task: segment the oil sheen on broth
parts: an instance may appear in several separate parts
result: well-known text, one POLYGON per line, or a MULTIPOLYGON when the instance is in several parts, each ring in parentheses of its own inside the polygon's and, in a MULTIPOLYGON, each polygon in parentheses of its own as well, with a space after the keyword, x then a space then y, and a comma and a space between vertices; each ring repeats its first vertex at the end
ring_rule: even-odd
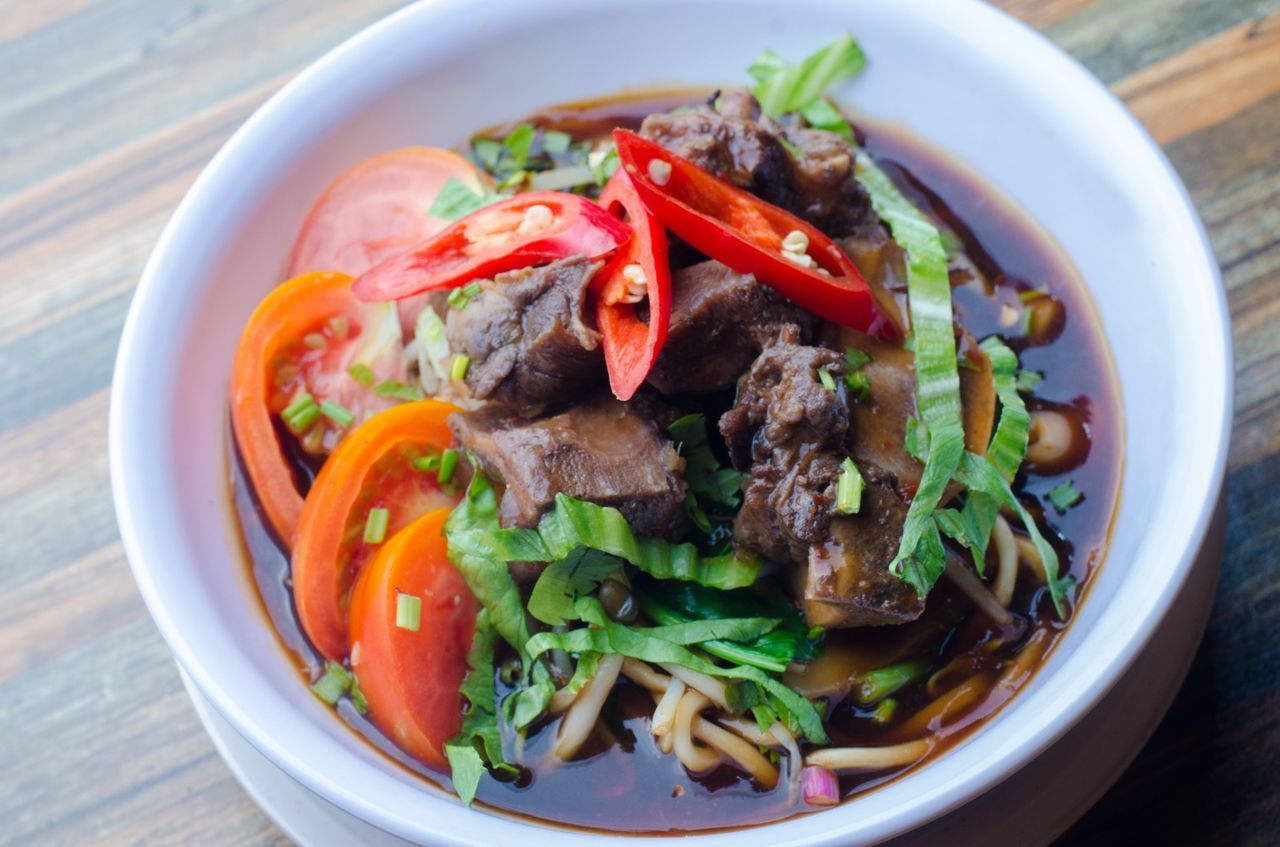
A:
MULTIPOLYGON (((1085 588, 1105 555, 1121 472, 1120 414, 1111 361, 1090 301, 1068 260, 1037 227, 944 156, 903 134, 864 119, 857 120, 862 144, 901 184, 910 198, 950 225, 965 252, 991 283, 990 289, 953 279, 953 299, 958 320, 977 339, 998 332, 1019 354, 1022 368, 1043 374, 1028 408, 1059 411, 1086 437, 1048 476, 1024 467, 1014 488, 1047 504, 1047 492, 1069 478, 1084 497, 1064 513, 1049 507, 1050 536, 1064 567, 1085 588), (1020 341, 1007 316, 1041 291, 1048 291, 1056 303, 1045 318, 1044 341, 1033 346, 1020 341)), ((832 703, 826 720, 835 745, 884 745, 930 734, 938 741, 923 766, 979 726, 1024 685, 1069 624, 1057 621, 1039 583, 1021 578, 1011 608, 1019 620, 1002 631, 991 627, 945 579, 936 586, 922 619, 904 626, 827 633, 827 654, 832 666, 866 670, 916 656, 943 670, 898 692, 897 718, 883 727, 850 700, 832 703)), ((726 765, 703 777, 691 777, 674 756, 660 754, 646 725, 654 707, 650 695, 622 678, 606 705, 597 731, 574 762, 528 770, 510 783, 483 780, 477 803, 504 812, 582 828, 639 833, 724 829, 772 821, 810 810, 784 782, 767 793, 726 765)), ((301 631, 289 591, 288 558, 265 529, 237 458, 232 464, 232 486, 246 554, 266 614, 306 679, 322 662, 301 631)), ((710 92, 687 90, 675 93, 599 100, 551 108, 530 119, 540 126, 562 130, 581 140, 605 135, 616 126, 635 128, 646 114, 702 101, 710 92)), ((449 779, 407 758, 344 700, 337 710, 343 719, 392 759, 437 785, 448 787, 449 779)), ((910 769, 840 777, 842 792, 848 798, 894 779, 910 769)), ((550 761, 555 726, 550 724, 524 741, 524 762, 550 761)), ((309 483, 315 469, 296 461, 300 482, 309 483)))

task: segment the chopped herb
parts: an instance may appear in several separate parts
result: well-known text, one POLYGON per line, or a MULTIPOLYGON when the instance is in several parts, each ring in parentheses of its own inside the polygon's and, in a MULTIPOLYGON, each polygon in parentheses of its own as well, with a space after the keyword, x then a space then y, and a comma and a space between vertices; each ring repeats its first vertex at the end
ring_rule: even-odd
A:
POLYGON ((464 379, 470 364, 470 357, 465 354, 457 354, 453 357, 450 369, 450 379, 456 381, 461 381, 464 379))
POLYGON ((354 673, 352 673, 349 694, 352 704, 356 710, 361 715, 366 715, 368 711, 368 703, 359 685, 358 679, 354 673))
POLYGON ((863 367, 872 361, 871 355, 859 349, 851 347, 846 347, 844 354, 844 358, 847 370, 857 370, 863 367))
POLYGON ((861 705, 870 705, 895 693, 914 680, 920 677, 929 670, 929 665, 921 660, 912 660, 857 674, 852 692, 856 701, 861 705))
POLYGON ((427 212, 428 215, 449 220, 457 220, 487 205, 503 198, 499 195, 481 191, 477 191, 456 177, 450 177, 444 184, 427 212))
POLYGON ((867 59, 851 35, 844 34, 828 45, 795 65, 789 65, 772 51, 767 50, 749 67, 749 72, 759 83, 752 90, 765 114, 775 118, 789 112, 799 111, 820 100, 828 87, 859 72, 867 59))
POLYGON ((462 286, 454 289, 448 294, 446 301, 449 307, 460 310, 466 308, 472 298, 479 293, 481 287, 479 281, 474 281, 462 286))
POLYGON ((389 512, 387 508, 376 507, 369 510, 363 535, 364 542, 370 544, 379 544, 384 541, 388 527, 389 519, 389 512))
POLYGON ((334 705, 350 687, 352 682, 352 676, 341 664, 333 661, 327 661, 323 675, 311 687, 312 692, 328 704, 334 705))
POLYGON ((418 596, 397 591, 396 616, 395 624, 399 628, 415 632, 420 630, 422 600, 418 596))
POLYGON ((1057 486, 1049 492, 1048 497, 1059 513, 1064 513, 1083 499, 1083 495, 1075 487, 1072 481, 1068 480, 1057 486))
POLYGON ((369 387, 373 382, 375 375, 373 371, 368 365, 361 363, 357 363, 348 368, 348 372, 355 381, 362 386, 369 387))
POLYGON ((491 172, 496 170, 504 154, 505 149, 501 142, 486 138, 478 138, 472 140, 472 147, 477 161, 487 170, 491 172))
POLYGON ((883 699, 868 717, 873 722, 880 725, 885 725, 891 722, 897 709, 897 700, 892 697, 883 699))
POLYGON ((1025 393, 1030 393, 1043 380, 1043 376, 1037 372, 1023 369, 1018 371, 1016 381, 1016 387, 1018 391, 1025 393))
POLYGON ((711 450, 708 440, 705 415, 699 414, 688 414, 674 421, 668 428, 668 434, 676 442, 678 451, 685 460, 686 464, 684 476, 691 493, 712 503, 733 508, 738 505, 743 474, 733 469, 722 467, 711 450))
POLYGON ((839 135, 847 141, 852 141, 854 137, 852 128, 842 113, 828 100, 824 98, 820 98, 798 110, 807 123, 813 128, 833 132, 839 135))
POLYGON ((409 401, 421 399, 421 392, 416 386, 408 385, 393 379, 388 379, 378 383, 372 390, 379 396, 409 401))
POLYGON ((456 450, 451 448, 446 448, 442 453, 440 457, 440 465, 437 480, 442 485, 446 485, 452 481, 458 460, 458 454, 456 450))
POLYGON ((870 393, 872 385, 870 377, 864 373, 859 371, 846 374, 845 379, 846 385, 851 395, 855 400, 860 401, 866 400, 870 393))
POLYGON ((530 177, 529 186, 531 190, 563 190, 595 184, 596 177, 592 169, 584 164, 574 164, 543 171, 536 173, 530 177))
POLYGON ((819 380, 825 389, 832 392, 836 392, 836 384, 830 372, 826 368, 822 368, 817 371, 819 380))
POLYGON ((607 149, 593 151, 588 154, 587 163, 598 186, 603 186, 612 176, 619 166, 619 159, 616 147, 611 144, 607 149))
POLYGON ((297 395, 281 413, 281 417, 287 428, 296 435, 301 435, 312 427, 320 415, 320 409, 311 395, 304 391, 297 395))
POLYGON ((332 401, 324 401, 319 408, 320 413, 337 425, 341 427, 345 427, 349 426, 354 422, 355 418, 353 414, 342 406, 332 401))
POLYGON ((864 482, 862 475, 852 460, 846 457, 842 463, 837 488, 837 511, 844 514, 855 514, 860 511, 864 482))
POLYGON ((496 186, 500 189, 519 189, 529 176, 529 172, 524 169, 520 169, 513 172, 500 180, 496 186))
POLYGON ((441 466, 441 457, 437 455, 429 455, 416 458, 412 461, 412 466, 415 470, 427 472, 428 471, 438 471, 441 466))
POLYGON ((536 129, 532 124, 524 123, 514 128, 503 140, 502 144, 509 155, 511 160, 511 170, 517 172, 524 169, 528 161, 530 151, 536 135, 536 129))
POLYGON ((554 154, 561 154, 568 151, 572 142, 572 137, 568 134, 563 132, 552 130, 548 130, 543 133, 542 146, 544 151, 554 154))

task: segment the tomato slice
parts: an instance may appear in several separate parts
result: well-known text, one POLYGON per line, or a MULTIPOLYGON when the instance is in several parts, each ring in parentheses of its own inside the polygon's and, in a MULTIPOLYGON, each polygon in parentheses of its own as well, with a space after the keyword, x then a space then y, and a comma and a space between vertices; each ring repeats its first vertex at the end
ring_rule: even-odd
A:
POLYGON ((307 426, 291 435, 277 424, 283 411, 306 392, 318 407, 327 401, 352 414, 355 422, 394 403, 357 382, 347 370, 358 362, 369 368, 375 381, 405 379, 400 327, 394 310, 385 304, 366 304, 352 295, 350 275, 314 272, 291 279, 268 294, 255 310, 241 336, 234 359, 231 389, 233 429, 248 475, 273 531, 282 542, 290 544, 304 501, 280 437, 298 437, 302 450, 319 455, 328 453, 349 427, 316 412, 307 426))
POLYGON ((383 541, 428 511, 456 504, 459 495, 442 489, 436 472, 415 470, 413 460, 449 447, 452 437, 445 420, 457 408, 433 399, 402 404, 372 417, 344 439, 322 467, 301 510, 291 560, 294 597, 302 627, 320 652, 338 662, 347 655, 347 615, 350 587, 360 570, 382 545, 364 541, 371 509, 385 509, 388 513, 383 541))
POLYGON ((294 245, 289 264, 288 276, 313 271, 332 271, 358 276, 387 258, 411 248, 452 222, 426 214, 443 185, 453 177, 478 190, 482 187, 480 171, 458 154, 440 148, 410 147, 367 158, 338 177, 319 198, 305 220, 294 245))
POLYGON ((645 381, 665 342, 671 313, 671 282, 668 264, 668 243, 663 226, 642 202, 625 170, 617 169, 600 196, 600 205, 617 217, 626 217, 633 230, 633 238, 616 253, 597 278, 600 289, 596 313, 612 391, 619 400, 628 401, 645 381), (638 267, 644 279, 644 297, 648 302, 648 322, 642 321, 637 310, 638 302, 630 295, 631 281, 626 274, 638 267))
POLYGON ((430 766, 443 769, 447 766, 442 746, 461 729, 463 700, 459 693, 479 606, 465 582, 446 558, 447 546, 442 531, 450 509, 439 509, 423 515, 386 542, 360 574, 352 590, 350 616, 351 667, 368 704, 368 718, 406 753, 430 766), (419 611, 417 629, 397 625, 397 611, 401 595, 412 598, 419 611))
POLYGON ((458 287, 470 281, 578 255, 594 258, 610 253, 631 238, 631 228, 590 200, 565 192, 534 190, 480 208, 415 247, 384 262, 359 277, 353 287, 358 297, 369 301, 398 300, 426 291, 458 287))
POLYGON ((812 313, 856 330, 887 337, 896 335, 896 327, 881 313, 861 273, 840 247, 812 224, 713 175, 659 145, 628 130, 617 129, 613 132, 621 164, 647 207, 667 227, 698 250, 738 272, 751 274, 812 313), (799 253, 788 258, 787 245, 791 238, 800 238, 799 253))

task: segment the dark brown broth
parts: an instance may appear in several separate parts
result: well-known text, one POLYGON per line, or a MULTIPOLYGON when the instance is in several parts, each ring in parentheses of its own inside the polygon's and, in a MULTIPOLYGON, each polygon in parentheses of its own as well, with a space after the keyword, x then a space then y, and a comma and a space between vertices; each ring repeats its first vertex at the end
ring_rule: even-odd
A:
MULTIPOLYGON (((1104 556, 1117 496, 1121 469, 1120 412, 1110 359, 1091 302, 1068 260, 1037 227, 940 153, 899 132, 867 120, 858 121, 863 143, 916 200, 952 227, 972 260, 994 283, 993 293, 982 293, 973 286, 956 287, 954 299, 958 318, 976 338, 1009 331, 999 323, 1001 303, 1017 304, 1019 290, 1044 289, 1065 305, 1066 321, 1052 342, 1030 348, 1011 337, 1024 367, 1044 374, 1030 407, 1056 409, 1082 419, 1090 438, 1067 472, 1053 477, 1021 473, 1016 487, 1039 500, 1064 479, 1072 480, 1085 498, 1063 515, 1046 505, 1051 537, 1064 565, 1085 587, 1104 556)), ((494 810, 566 825, 617 832, 672 832, 730 828, 781 819, 808 810, 788 795, 785 785, 766 793, 728 766, 702 777, 691 777, 673 756, 660 754, 647 727, 653 704, 647 692, 623 682, 611 697, 600 729, 576 762, 552 765, 553 722, 524 743, 525 774, 512 783, 483 779, 477 803, 494 810)), ((868 711, 848 702, 833 704, 827 722, 834 743, 842 745, 888 744, 920 735, 903 731, 903 722, 967 678, 992 683, 1029 638, 1045 639, 1049 650, 1064 630, 1038 584, 1023 571, 1013 606, 1021 622, 1001 634, 944 580, 933 592, 925 618, 906 627, 828 633, 830 650, 845 645, 892 656, 927 658, 935 669, 954 661, 964 668, 931 694, 923 681, 899 692, 897 718, 882 728, 868 719, 868 711), (989 652, 981 645, 1002 637, 1000 648, 989 652), (928 644, 923 650, 905 648, 920 638, 928 644)), ((232 464, 234 502, 243 532, 245 551, 267 615, 304 673, 313 677, 321 661, 300 630, 289 587, 288 562, 257 511, 237 456, 232 464)), ((551 108, 530 119, 539 126, 568 132, 578 140, 603 136, 616 126, 636 127, 645 114, 705 100, 710 91, 692 90, 594 101, 551 108)), ((936 757, 994 713, 1017 689, 985 690, 967 707, 935 719, 929 728, 939 741, 928 759, 936 757)), ((449 779, 407 759, 344 700, 339 715, 394 760, 447 790, 449 779)), ((894 771, 840 778, 846 797, 884 784, 918 765, 894 771)))

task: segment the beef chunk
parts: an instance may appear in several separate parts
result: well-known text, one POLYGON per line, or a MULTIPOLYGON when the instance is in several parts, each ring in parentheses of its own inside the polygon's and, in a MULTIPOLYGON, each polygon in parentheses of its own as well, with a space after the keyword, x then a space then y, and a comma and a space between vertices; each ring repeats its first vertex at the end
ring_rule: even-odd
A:
POLYGON ((784 341, 766 348, 740 380, 736 405, 722 416, 719 427, 728 444, 732 462, 740 470, 746 470, 756 463, 776 460, 783 465, 805 448, 845 449, 850 429, 849 410, 840 393, 827 390, 820 381, 818 370, 827 370, 837 382, 843 375, 843 357, 832 350, 784 341))
POLYGON ((856 179, 854 171, 855 151, 849 143, 832 132, 794 128, 785 129, 776 122, 760 116, 758 104, 746 90, 735 90, 721 96, 720 112, 707 108, 676 114, 655 114, 645 118, 640 133, 708 171, 727 178, 765 200, 797 214, 832 235, 844 235, 875 219, 868 195, 856 179))
POLYGON ((648 378, 649 383, 663 393, 705 393, 729 389, 766 345, 785 332, 803 340, 811 334, 813 318, 808 312, 787 302, 772 289, 757 283, 752 276, 736 273, 721 263, 709 260, 679 271, 673 276, 670 325, 665 345, 648 378))
POLYGON ((910 586, 887 570, 897 551, 908 507, 896 493, 892 479, 867 464, 860 467, 865 482, 861 509, 858 515, 840 516, 831 521, 829 539, 809 549, 807 566, 792 570, 795 594, 801 601, 806 620, 811 626, 852 627, 897 624, 913 620, 923 612, 924 603, 910 586))
POLYGON ((492 407, 452 415, 449 423, 458 443, 476 455, 484 471, 506 487, 500 504, 500 520, 504 526, 533 527, 552 506, 557 493, 620 509, 636 534, 678 540, 685 530, 685 483, 678 473, 682 463, 675 449, 655 423, 631 404, 622 403, 608 395, 575 405, 559 415, 530 420, 507 415, 492 407))
POLYGON ((579 256, 543 266, 498 275, 495 280, 482 282, 479 291, 464 309, 450 310, 446 326, 450 348, 471 358, 465 381, 472 395, 524 417, 536 416, 551 404, 574 399, 575 394, 603 379, 604 369, 598 334, 586 313, 587 293, 591 278, 601 265, 579 256))
POLYGON ((720 429, 727 442, 732 462, 738 469, 751 471, 744 485, 744 502, 735 525, 735 542, 780 562, 804 562, 810 546, 825 541, 833 514, 840 464, 848 453, 849 411, 840 394, 827 390, 819 381, 818 370, 827 370, 840 380, 843 367, 843 357, 831 350, 785 342, 772 345, 763 352, 739 383, 737 403, 720 419, 720 429))
POLYGON ((828 370, 839 384, 843 374, 843 356, 830 349, 780 342, 766 348, 739 383, 737 403, 719 422, 735 467, 749 471, 742 506, 734 526, 734 543, 790 567, 797 598, 802 600, 809 623, 827 626, 859 626, 901 622, 918 616, 922 607, 911 588, 886 571, 900 541, 906 506, 897 493, 895 478, 874 465, 858 463, 866 484, 859 515, 841 515, 834 509, 842 462, 853 452, 855 442, 849 408, 842 391, 830 391, 819 382, 818 370, 828 370))

